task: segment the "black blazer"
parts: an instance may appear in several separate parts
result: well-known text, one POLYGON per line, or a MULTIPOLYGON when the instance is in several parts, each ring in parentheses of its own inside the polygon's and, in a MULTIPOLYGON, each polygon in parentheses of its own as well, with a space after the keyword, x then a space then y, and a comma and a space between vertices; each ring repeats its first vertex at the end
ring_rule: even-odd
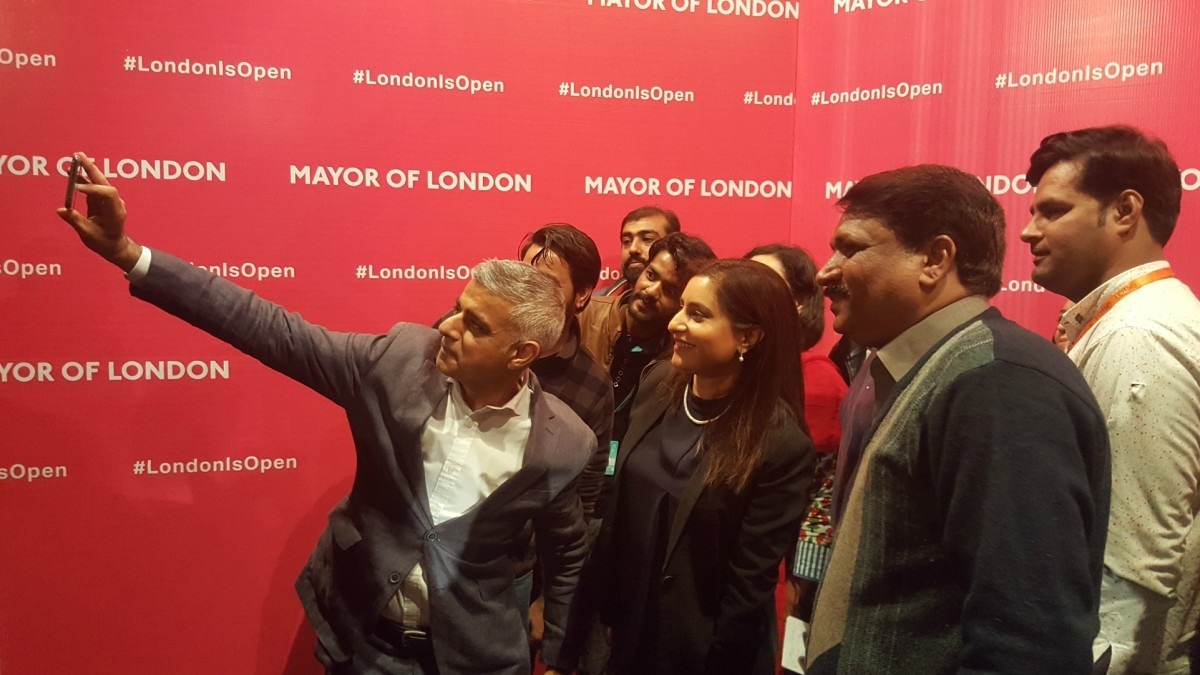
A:
POLYGON ((545 575, 545 659, 570 669, 571 664, 558 661, 565 620, 586 554, 584 523, 576 485, 578 476, 596 449, 595 435, 563 402, 540 389, 534 377, 530 412, 532 425, 522 467, 478 506, 456 518, 434 526, 427 501, 420 441, 425 423, 447 392, 449 381, 434 365, 439 342, 438 332, 412 324, 399 324, 385 335, 335 334, 216 276, 156 250, 148 276, 131 291, 309 387, 345 408, 358 459, 352 491, 329 515, 329 522, 295 587, 320 642, 335 661, 348 660, 354 653, 373 654, 366 642, 384 606, 416 563, 422 562, 429 588, 431 631, 436 659, 441 673, 498 673, 528 675, 531 669, 521 599, 514 587, 515 570, 534 533, 545 575))
MULTIPOLYGON (((658 664, 639 664, 639 671, 661 673, 708 673, 715 675, 774 673, 776 646, 774 595, 781 560, 794 544, 807 506, 806 493, 816 461, 812 442, 793 417, 780 407, 770 431, 762 438, 763 459, 744 492, 704 486, 704 460, 686 488, 669 533, 660 583, 658 664)), ((614 589, 621 581, 612 559, 615 516, 620 503, 621 474, 630 454, 642 451, 640 441, 661 420, 671 402, 664 385, 673 369, 668 361, 653 365, 646 373, 631 411, 630 423, 616 464, 614 500, 600 543, 587 576, 588 583, 614 589)), ((609 623, 620 614, 620 609, 600 601, 602 616, 609 623)), ((615 601, 618 593, 601 593, 610 601, 615 601)), ((621 645, 614 644, 615 657, 621 645)))

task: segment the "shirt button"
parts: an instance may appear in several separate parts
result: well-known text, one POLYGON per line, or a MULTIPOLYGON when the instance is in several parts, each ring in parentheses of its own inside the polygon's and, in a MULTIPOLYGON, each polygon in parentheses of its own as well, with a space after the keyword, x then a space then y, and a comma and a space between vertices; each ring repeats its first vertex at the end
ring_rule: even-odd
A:
POLYGON ((394 572, 389 575, 388 579, 390 583, 395 584, 399 583, 402 579, 401 573, 394 572))
POLYGON ((438 540, 438 534, 435 532, 430 532, 426 534, 425 539, 429 541, 434 541, 438 540))

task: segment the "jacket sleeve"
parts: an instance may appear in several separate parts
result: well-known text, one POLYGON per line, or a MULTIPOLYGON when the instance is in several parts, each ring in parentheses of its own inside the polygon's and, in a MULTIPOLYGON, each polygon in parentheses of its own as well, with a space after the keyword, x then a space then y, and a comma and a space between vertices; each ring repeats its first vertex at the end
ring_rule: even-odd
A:
POLYGON ((941 539, 953 573, 965 580, 966 592, 961 608, 962 644, 959 660, 959 673, 1090 673, 1093 637, 1098 629, 1097 607, 1100 572, 1107 520, 1108 448, 1104 422, 1094 405, 1049 376, 1034 369, 997 362, 964 375, 930 404, 929 427, 922 432, 929 444, 928 469, 936 502, 944 517, 941 539))
POLYGON ((578 492, 582 502, 583 513, 588 526, 588 541, 594 541, 599 529, 599 523, 603 518, 604 514, 598 512, 597 508, 608 461, 613 422, 613 396, 611 384, 606 378, 602 396, 595 401, 585 421, 594 434, 597 445, 579 479, 578 492))
POLYGON ((132 294, 195 326, 343 406, 357 391, 363 371, 376 355, 385 349, 389 337, 334 332, 313 324, 250 291, 156 249, 147 277, 130 289, 132 294))
POLYGON ((713 675, 742 671, 754 661, 773 611, 764 616, 763 608, 772 606, 781 561, 789 548, 795 544, 797 531, 807 505, 806 496, 814 465, 814 451, 809 437, 793 423, 776 427, 766 441, 769 449, 751 484, 746 489, 746 504, 727 566, 726 578, 705 671, 713 675))
POLYGON ((587 544, 581 502, 578 495, 576 479, 566 486, 547 506, 535 520, 535 539, 539 561, 543 568, 544 634, 542 649, 543 660, 549 666, 565 672, 574 671, 574 650, 564 650, 564 640, 573 601, 587 553, 587 544))

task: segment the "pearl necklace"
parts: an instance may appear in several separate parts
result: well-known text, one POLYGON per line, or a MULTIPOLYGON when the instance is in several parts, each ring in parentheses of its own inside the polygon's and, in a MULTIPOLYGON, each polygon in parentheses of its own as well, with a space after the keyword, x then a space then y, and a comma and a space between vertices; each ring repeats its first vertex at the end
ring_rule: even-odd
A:
POLYGON ((688 419, 694 424, 700 426, 706 425, 716 420, 728 410, 728 407, 720 413, 713 417, 705 420, 698 419, 690 412, 688 405, 688 397, 690 390, 690 381, 685 387, 682 404, 683 410, 688 419))

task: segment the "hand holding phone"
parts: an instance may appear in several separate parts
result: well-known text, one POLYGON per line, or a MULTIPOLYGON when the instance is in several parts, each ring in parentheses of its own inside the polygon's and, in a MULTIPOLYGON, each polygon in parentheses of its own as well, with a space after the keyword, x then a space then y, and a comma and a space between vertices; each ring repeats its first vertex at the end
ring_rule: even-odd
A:
POLYGON ((57 210, 57 215, 72 227, 83 243, 90 249, 127 272, 132 269, 141 256, 142 247, 125 235, 126 210, 124 202, 99 169, 82 153, 75 153, 68 179, 68 190, 65 207, 57 210), (86 214, 74 210, 71 206, 75 191, 84 192, 87 196, 86 214))
POLYGON ((76 191, 76 184, 78 179, 81 166, 78 155, 73 155, 70 169, 68 173, 68 181, 64 207, 69 210, 73 209, 74 199, 76 191))

